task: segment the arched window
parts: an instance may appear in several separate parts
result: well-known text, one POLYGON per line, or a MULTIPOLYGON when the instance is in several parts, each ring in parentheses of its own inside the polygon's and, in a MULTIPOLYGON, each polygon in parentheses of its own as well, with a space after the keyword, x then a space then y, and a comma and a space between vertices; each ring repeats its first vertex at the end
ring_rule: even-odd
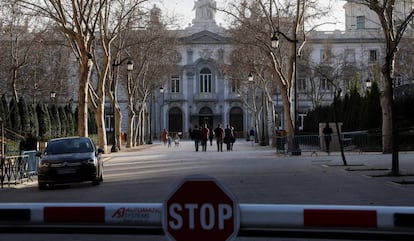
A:
POLYGON ((199 82, 200 80, 200 92, 203 93, 211 93, 211 88, 212 76, 211 71, 207 68, 203 68, 200 72, 200 77, 199 82))

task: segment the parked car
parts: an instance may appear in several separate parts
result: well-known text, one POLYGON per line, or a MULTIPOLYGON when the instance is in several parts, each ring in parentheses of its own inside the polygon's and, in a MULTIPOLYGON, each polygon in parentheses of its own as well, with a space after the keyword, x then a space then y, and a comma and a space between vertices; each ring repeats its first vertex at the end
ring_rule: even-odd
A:
POLYGON ((103 161, 101 157, 103 150, 96 147, 93 141, 88 137, 68 137, 62 138, 53 139, 49 141, 46 148, 42 154, 39 162, 38 173, 38 187, 40 190, 44 189, 48 186, 52 186, 58 184, 78 183, 80 182, 91 181, 93 185, 99 185, 103 180, 103 161))

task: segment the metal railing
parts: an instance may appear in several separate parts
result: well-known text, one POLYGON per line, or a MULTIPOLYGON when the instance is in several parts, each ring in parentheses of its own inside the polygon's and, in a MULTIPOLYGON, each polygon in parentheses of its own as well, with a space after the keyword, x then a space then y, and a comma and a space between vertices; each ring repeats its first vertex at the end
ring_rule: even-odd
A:
MULTIPOLYGON (((286 205, 264 204, 238 204, 240 215, 238 237, 277 237, 300 238, 335 239, 374 240, 414 240, 414 207, 404 207, 333 205, 286 205)), ((164 217, 164 207, 162 203, 26 203, 22 204, 0 204, 0 233, 70 233, 103 234, 109 233, 151 235, 161 235, 165 234, 164 217)))
MULTIPOLYGON (((382 135, 370 134, 365 131, 356 131, 354 132, 343 132, 340 139, 342 143, 344 151, 349 152, 357 152, 361 153, 374 151, 378 152, 382 151, 382 135)), ((299 148, 302 152, 310 152, 317 155, 317 152, 326 151, 324 139, 324 136, 316 135, 295 135, 293 141, 298 144, 299 148)), ((404 133, 399 135, 398 144, 399 151, 414 151, 414 133, 404 133)), ((277 153, 288 154, 292 152, 289 149, 287 136, 278 136, 275 138, 276 144, 276 149, 277 153)), ((331 136, 330 151, 340 151, 340 147, 337 134, 331 136)))
POLYGON ((12 184, 16 185, 25 181, 32 181, 32 176, 37 175, 38 157, 36 156, 37 152, 35 151, 25 151, 22 155, 8 156, 2 157, 0 164, 0 185, 2 189, 6 183, 10 187, 11 183, 12 184))

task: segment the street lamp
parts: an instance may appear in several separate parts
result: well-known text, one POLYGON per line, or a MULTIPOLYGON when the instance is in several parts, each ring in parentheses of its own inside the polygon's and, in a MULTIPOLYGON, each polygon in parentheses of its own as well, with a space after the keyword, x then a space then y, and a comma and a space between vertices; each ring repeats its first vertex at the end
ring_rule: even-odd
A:
POLYGON ((271 39, 271 44, 272 48, 276 49, 279 48, 279 39, 278 34, 282 35, 287 41, 294 44, 294 51, 295 49, 294 57, 294 61, 293 65, 294 71, 294 129, 293 142, 294 148, 292 151, 292 155, 301 155, 301 151, 299 147, 299 144, 296 139, 296 136, 298 132, 298 111, 297 90, 297 64, 296 66, 297 60, 297 44, 298 42, 296 33, 295 31, 294 38, 294 39, 289 38, 288 36, 278 30, 275 30, 272 35, 270 41, 271 39))
POLYGON ((369 89, 372 87, 372 83, 370 79, 368 78, 366 81, 366 88, 369 89))
POLYGON ((56 97, 56 92, 55 91, 51 91, 50 94, 51 101, 52 99, 53 101, 56 97))
POLYGON ((159 89, 159 93, 161 94, 162 98, 162 104, 160 104, 159 113, 159 117, 160 127, 159 131, 160 129, 160 133, 162 133, 162 128, 163 130, 162 125, 163 121, 161 120, 163 120, 162 109, 164 105, 164 88, 161 86, 159 89))
POLYGON ((116 127, 115 129, 116 123, 116 113, 115 115, 116 110, 117 94, 116 90, 117 90, 116 86, 115 77, 115 67, 120 66, 124 61, 128 60, 127 65, 127 76, 128 82, 130 79, 130 75, 133 70, 134 66, 132 61, 127 57, 117 63, 114 59, 112 66, 112 81, 113 81, 112 85, 113 103, 112 108, 113 106, 113 124, 112 128, 113 144, 111 150, 111 152, 118 152, 119 148, 117 144, 116 131, 116 127))
POLYGON ((248 80, 249 82, 253 82, 254 79, 252 73, 250 72, 248 76, 248 80))
POLYGON ((279 46, 279 39, 276 33, 277 32, 273 32, 271 39, 271 44, 272 48, 277 49, 279 46))
POLYGON ((0 139, 1 143, 1 158, 4 158, 5 154, 5 147, 4 143, 5 139, 4 138, 4 125, 3 120, 0 116, 0 127, 1 141, 0 139))

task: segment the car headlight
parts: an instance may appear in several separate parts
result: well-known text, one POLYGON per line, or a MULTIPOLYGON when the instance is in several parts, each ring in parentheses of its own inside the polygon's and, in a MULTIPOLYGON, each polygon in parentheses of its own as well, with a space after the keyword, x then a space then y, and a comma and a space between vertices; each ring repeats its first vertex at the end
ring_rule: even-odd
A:
POLYGON ((41 160, 39 163, 39 167, 50 167, 50 163, 49 162, 43 161, 41 160))
POLYGON ((90 160, 85 160, 81 162, 84 164, 91 164, 96 165, 97 161, 96 159, 88 159, 90 160))

